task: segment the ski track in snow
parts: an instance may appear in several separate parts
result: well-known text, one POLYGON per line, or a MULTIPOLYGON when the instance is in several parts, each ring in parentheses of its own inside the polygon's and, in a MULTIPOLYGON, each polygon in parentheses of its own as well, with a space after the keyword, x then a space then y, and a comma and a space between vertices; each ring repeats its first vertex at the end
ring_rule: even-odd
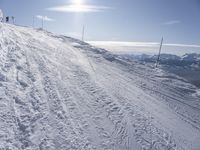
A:
POLYGON ((194 94, 197 90, 195 87, 172 75, 166 76, 166 73, 140 64, 123 60, 102 49, 96 48, 77 40, 63 36, 59 36, 43 31, 3 24, 0 24, 0 118, 0 149, 23 150, 52 150, 56 149, 61 150, 200 150, 200 98, 198 94, 194 94))

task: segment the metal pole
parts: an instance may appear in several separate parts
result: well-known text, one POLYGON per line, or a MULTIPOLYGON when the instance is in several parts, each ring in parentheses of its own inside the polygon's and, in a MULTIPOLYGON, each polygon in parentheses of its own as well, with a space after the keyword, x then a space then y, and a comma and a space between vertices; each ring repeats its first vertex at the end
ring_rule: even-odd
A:
POLYGON ((42 15, 42 30, 44 26, 44 17, 42 15))
POLYGON ((35 27, 35 16, 33 16, 33 22, 32 25, 34 29, 35 27))
POLYGON ((160 46, 159 51, 158 57, 156 63, 156 67, 157 67, 160 60, 160 56, 162 48, 164 38, 163 40, 163 37, 162 37, 160 46))
POLYGON ((12 23, 15 24, 15 17, 14 16, 10 17, 12 18, 12 23))
POLYGON ((82 41, 84 41, 85 28, 85 26, 83 26, 82 35, 82 41))

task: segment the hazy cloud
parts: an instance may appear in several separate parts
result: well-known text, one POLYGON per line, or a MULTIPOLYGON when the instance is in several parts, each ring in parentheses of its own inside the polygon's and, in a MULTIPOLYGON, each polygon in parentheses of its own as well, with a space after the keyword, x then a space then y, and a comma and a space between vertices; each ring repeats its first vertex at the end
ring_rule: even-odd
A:
POLYGON ((155 47, 159 45, 159 43, 143 42, 132 42, 116 41, 90 41, 88 42, 95 45, 99 45, 114 46, 118 46, 122 47, 120 46, 127 47, 155 47))
POLYGON ((161 23, 164 25, 172 25, 181 23, 181 21, 179 20, 172 20, 167 22, 161 23))
POLYGON ((43 19, 45 21, 55 21, 55 20, 46 16, 37 15, 36 18, 40 19, 41 21, 43 19))
POLYGON ((166 46, 171 46, 182 47, 195 48, 200 48, 200 45, 195 45, 181 44, 163 44, 166 46))
MULTIPOLYGON (((100 45, 115 46, 133 47, 156 47, 160 45, 160 43, 154 42, 130 42, 114 41, 87 41, 90 43, 96 45, 100 45)), ((200 45, 180 44, 174 44, 167 43, 163 44, 163 46, 176 47, 181 47, 196 48, 200 48, 200 45)))
MULTIPOLYGON (((146 54, 153 55, 157 54, 159 49, 160 43, 158 42, 133 42, 115 41, 88 41, 88 43, 92 44, 92 45, 106 49, 117 54, 146 54)), ((163 46, 163 53, 174 54, 181 56, 187 53, 200 53, 200 45, 181 44, 176 44, 164 43, 163 46)))
POLYGON ((73 5, 65 5, 59 6, 48 8, 46 9, 50 11, 63 12, 69 12, 73 13, 77 12, 75 13, 80 12, 85 13, 98 12, 102 12, 106 10, 110 9, 112 8, 104 6, 90 5, 84 5, 86 4, 79 5, 75 5, 71 4, 73 5))

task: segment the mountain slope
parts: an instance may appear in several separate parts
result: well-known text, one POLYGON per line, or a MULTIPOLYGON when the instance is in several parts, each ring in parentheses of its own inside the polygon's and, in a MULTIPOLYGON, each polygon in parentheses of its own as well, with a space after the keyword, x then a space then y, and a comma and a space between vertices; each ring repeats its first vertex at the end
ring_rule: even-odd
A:
POLYGON ((176 76, 170 74, 166 75, 162 70, 156 70, 140 64, 129 62, 111 54, 103 49, 98 49, 77 40, 63 36, 57 35, 43 31, 3 24, 0 24, 0 124, 0 149, 10 149, 14 150, 23 149, 33 149, 84 150, 139 150, 143 149, 154 150, 199 150, 200 146, 200 113, 199 92, 195 87, 176 76))

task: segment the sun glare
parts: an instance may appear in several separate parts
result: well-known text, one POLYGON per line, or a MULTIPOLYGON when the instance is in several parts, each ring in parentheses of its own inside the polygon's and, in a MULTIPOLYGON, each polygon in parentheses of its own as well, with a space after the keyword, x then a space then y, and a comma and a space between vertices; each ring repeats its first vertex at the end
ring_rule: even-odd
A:
POLYGON ((83 4, 83 0, 73 0, 73 4, 76 5, 82 5, 83 4))
POLYGON ((64 12, 68 12, 83 13, 99 12, 101 12, 107 9, 111 9, 109 7, 103 6, 92 5, 86 4, 86 0, 71 0, 69 4, 67 5, 60 6, 49 8, 48 9, 48 10, 53 11, 64 12))

